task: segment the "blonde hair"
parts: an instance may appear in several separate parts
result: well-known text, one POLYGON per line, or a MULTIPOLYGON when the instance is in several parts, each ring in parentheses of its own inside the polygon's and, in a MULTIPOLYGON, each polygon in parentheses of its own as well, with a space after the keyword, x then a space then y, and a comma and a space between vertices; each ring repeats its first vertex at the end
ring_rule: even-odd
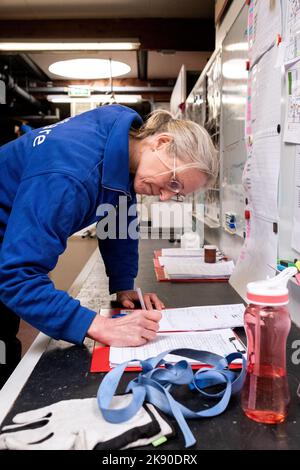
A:
POLYGON ((168 149, 170 154, 175 155, 183 165, 179 170, 189 167, 198 169, 207 174, 207 178, 206 187, 212 186, 217 178, 219 167, 218 153, 208 132, 200 125, 190 120, 174 119, 169 111, 161 110, 156 110, 150 114, 147 120, 140 129, 133 131, 132 135, 136 138, 140 140, 162 133, 168 134, 172 139, 168 149))

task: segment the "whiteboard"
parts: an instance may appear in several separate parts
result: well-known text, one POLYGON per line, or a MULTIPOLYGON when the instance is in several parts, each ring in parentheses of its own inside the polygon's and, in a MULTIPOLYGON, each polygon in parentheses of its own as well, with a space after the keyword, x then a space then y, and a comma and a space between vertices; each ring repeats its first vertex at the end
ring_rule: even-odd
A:
POLYGON ((236 214, 236 234, 242 237, 245 230, 244 214, 245 206, 245 199, 244 190, 242 184, 242 175, 247 155, 245 143, 245 111, 247 92, 247 72, 246 68, 247 52, 247 20, 248 8, 245 4, 225 38, 222 45, 222 83, 221 116, 221 138, 220 142, 221 164, 220 174, 222 227, 225 229, 225 214, 228 212, 236 214))

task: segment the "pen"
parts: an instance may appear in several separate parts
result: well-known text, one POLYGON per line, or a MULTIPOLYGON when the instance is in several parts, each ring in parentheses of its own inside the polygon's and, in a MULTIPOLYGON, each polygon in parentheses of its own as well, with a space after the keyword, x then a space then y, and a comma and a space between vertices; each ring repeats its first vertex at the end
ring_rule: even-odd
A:
POLYGON ((147 309, 144 302, 143 295, 141 289, 137 287, 136 290, 142 309, 147 310, 147 309))

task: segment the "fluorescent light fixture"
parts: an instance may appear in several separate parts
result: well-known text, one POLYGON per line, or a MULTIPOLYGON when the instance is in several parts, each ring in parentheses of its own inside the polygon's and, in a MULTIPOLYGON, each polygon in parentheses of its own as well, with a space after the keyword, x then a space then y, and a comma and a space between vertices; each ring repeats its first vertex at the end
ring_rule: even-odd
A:
POLYGON ((137 50, 140 46, 140 42, 0 42, 0 51, 83 51, 92 50, 96 51, 109 50, 137 50))
POLYGON ((54 74, 68 78, 83 79, 96 79, 105 78, 116 77, 124 75, 130 72, 131 68, 128 64, 114 60, 98 59, 88 59, 85 58, 81 59, 74 59, 55 62, 49 66, 49 71, 54 74))
MULTIPOLYGON (((46 100, 56 103, 71 103, 75 102, 80 103, 86 103, 90 102, 99 103, 105 103, 109 101, 111 95, 99 94, 94 94, 87 98, 73 98, 66 95, 48 95, 46 100)), ((136 103, 142 100, 142 95, 126 95, 118 94, 114 96, 117 103, 136 103)))
POLYGON ((241 51, 247 51, 248 49, 248 43, 246 42, 241 42, 237 43, 233 43, 229 45, 225 46, 225 50, 228 51, 234 52, 241 51))

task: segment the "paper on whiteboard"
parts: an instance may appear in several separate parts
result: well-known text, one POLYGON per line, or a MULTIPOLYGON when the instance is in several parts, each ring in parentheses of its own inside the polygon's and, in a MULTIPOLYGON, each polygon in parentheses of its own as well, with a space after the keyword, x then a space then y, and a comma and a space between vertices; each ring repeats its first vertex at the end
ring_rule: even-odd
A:
POLYGON ((242 304, 231 304, 227 305, 198 306, 182 308, 168 309, 162 310, 162 317, 159 326, 159 331, 200 331, 229 328, 233 328, 243 326, 244 322, 243 318, 244 316, 245 306, 242 304))
POLYGON ((290 67, 286 72, 286 116, 285 121, 284 140, 285 142, 296 143, 300 144, 300 60, 290 67))
MULTIPOLYGON (((135 360, 143 360, 156 356, 160 353, 166 351, 179 348, 188 348, 207 351, 224 356, 238 350, 245 353, 244 347, 236 337, 231 329, 225 329, 212 332, 196 332, 174 333, 164 333, 158 334, 154 340, 142 346, 134 347, 110 347, 110 352, 109 359, 112 366, 129 361, 131 365, 139 365, 135 360)), ((170 362, 177 362, 184 358, 180 356, 172 355, 167 355, 164 359, 170 362)), ((192 359, 187 359, 188 362, 195 363, 192 359)))
POLYGON ((247 231, 247 237, 241 251, 233 273, 230 278, 229 283, 236 289, 240 296, 246 300, 246 287, 248 282, 266 279, 267 276, 274 277, 275 272, 270 266, 275 268, 277 257, 278 235, 273 230, 273 223, 255 216, 251 214, 250 227, 247 231))
POLYGON ((296 250, 296 251, 300 253, 300 145, 297 145, 296 148, 295 169, 294 176, 294 210, 293 219, 292 240, 292 248, 296 250))
POLYGON ((278 221, 278 183, 280 164, 280 155, 281 141, 280 137, 281 127, 281 70, 273 68, 276 61, 276 48, 267 51, 250 72, 248 83, 248 101, 246 113, 246 135, 251 137, 251 145, 247 142, 247 149, 248 157, 243 174, 243 184, 249 203, 251 211, 256 215, 271 221, 278 221))
POLYGON ((273 222, 278 220, 278 183, 280 164, 280 149, 281 143, 280 136, 276 134, 265 136, 256 136, 252 146, 252 155, 247 164, 249 173, 250 171, 251 188, 249 196, 253 214, 264 218, 273 222))
POLYGON ((277 132, 277 128, 281 121, 281 84, 282 78, 280 69, 274 68, 277 60, 277 48, 271 48, 252 69, 249 75, 251 99, 250 118, 251 116, 251 131, 253 136, 272 133, 277 132))
POLYGON ((286 0, 285 5, 287 1, 286 10, 286 19, 285 36, 284 40, 285 44, 285 56, 284 60, 285 64, 289 64, 300 58, 300 0, 286 0))
POLYGON ((251 63, 253 63, 276 42, 277 34, 282 35, 282 16, 280 0, 251 0, 249 9, 248 22, 249 55, 251 63))

